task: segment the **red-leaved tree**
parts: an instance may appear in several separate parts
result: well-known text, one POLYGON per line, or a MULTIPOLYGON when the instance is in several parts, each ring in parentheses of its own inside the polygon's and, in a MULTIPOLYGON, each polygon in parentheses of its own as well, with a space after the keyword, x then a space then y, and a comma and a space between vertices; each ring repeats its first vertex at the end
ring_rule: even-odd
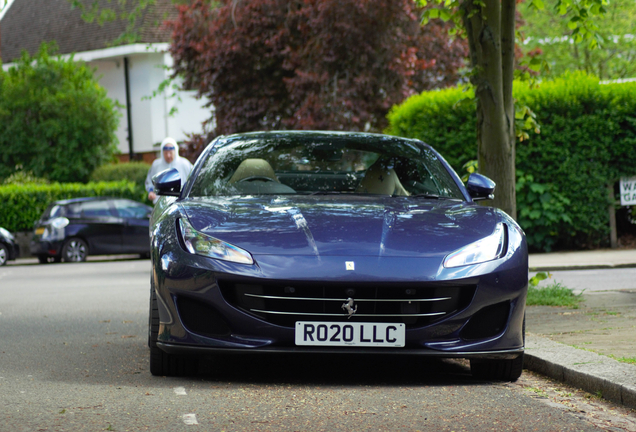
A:
MULTIPOLYGON (((208 0, 194 0, 191 4, 179 6, 179 18, 172 22, 173 40, 170 50, 175 62, 174 76, 182 76, 186 88, 197 89, 199 94, 208 98, 215 109, 216 128, 212 135, 255 130, 292 129, 381 130, 386 124, 385 116, 390 107, 416 92, 456 83, 468 51, 465 41, 448 39, 448 24, 437 22, 424 27, 420 26, 421 11, 409 0, 223 0, 214 8, 208 0)), ((200 146, 208 137, 194 137, 200 146)))

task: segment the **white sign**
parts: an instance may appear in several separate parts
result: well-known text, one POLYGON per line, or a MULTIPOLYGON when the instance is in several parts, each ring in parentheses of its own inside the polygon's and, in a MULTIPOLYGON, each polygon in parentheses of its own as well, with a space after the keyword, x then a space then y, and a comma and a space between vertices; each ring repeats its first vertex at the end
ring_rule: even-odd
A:
POLYGON ((623 206, 636 205, 636 177, 632 177, 628 178, 620 178, 620 191, 621 205, 623 206))

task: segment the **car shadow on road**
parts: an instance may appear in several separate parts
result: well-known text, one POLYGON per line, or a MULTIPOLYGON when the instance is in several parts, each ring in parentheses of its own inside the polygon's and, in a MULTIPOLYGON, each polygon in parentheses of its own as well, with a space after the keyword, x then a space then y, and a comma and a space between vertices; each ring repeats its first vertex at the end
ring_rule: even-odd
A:
POLYGON ((212 382, 254 383, 259 384, 328 385, 332 386, 343 385, 444 385, 477 383, 472 378, 467 361, 458 359, 440 359, 417 356, 304 354, 252 354, 248 355, 227 354, 200 361, 197 378, 212 382))

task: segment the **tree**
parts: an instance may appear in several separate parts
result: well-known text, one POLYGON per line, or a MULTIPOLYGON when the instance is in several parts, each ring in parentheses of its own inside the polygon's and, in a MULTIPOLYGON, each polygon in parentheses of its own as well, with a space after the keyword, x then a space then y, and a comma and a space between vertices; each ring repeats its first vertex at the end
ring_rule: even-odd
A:
POLYGON ((565 71, 581 70, 597 76, 602 80, 607 80, 636 77, 636 30, 633 25, 636 20, 636 3, 632 0, 613 0, 605 7, 606 13, 595 20, 602 46, 597 49, 590 49, 589 46, 572 43, 572 30, 553 7, 556 1, 552 0, 549 7, 544 11, 538 11, 526 4, 521 4, 520 9, 525 22, 523 29, 523 50, 527 53, 537 52, 551 66, 547 74, 554 76, 562 75, 565 71))
POLYGON ((53 181, 66 182, 86 182, 95 168, 112 159, 116 149, 116 130, 119 116, 114 102, 106 97, 106 91, 98 84, 89 68, 70 59, 64 60, 51 57, 52 48, 44 44, 33 58, 24 51, 17 65, 6 71, 0 70, 0 146, 3 150, 0 156, 0 178, 5 178, 17 171, 23 170, 53 181))
POLYGON ((174 59, 175 77, 182 77, 186 88, 197 89, 199 96, 207 96, 216 110, 216 134, 265 129, 331 129, 380 131, 386 124, 385 116, 390 107, 412 94, 427 89, 456 83, 467 52, 465 43, 460 40, 450 40, 445 33, 451 25, 442 22, 423 30, 419 24, 420 9, 410 0, 267 0, 210 2, 203 0, 195 0, 192 4, 180 6, 178 19, 172 23, 173 39, 170 50, 174 59))
MULTIPOLYGON (((471 69, 470 80, 475 89, 477 130, 478 160, 480 172, 494 180, 498 184, 494 204, 516 219, 515 172, 515 106, 512 94, 512 85, 515 74, 516 0, 433 0, 441 7, 434 9, 427 9, 424 14, 424 23, 434 18, 453 21, 468 40, 471 69)), ((597 42, 594 32, 596 28, 590 17, 604 13, 603 0, 559 0, 556 6, 559 15, 570 14, 569 25, 575 42, 590 41, 592 48, 597 42)), ((530 0, 531 8, 544 9, 543 0, 530 0)), ((419 4, 426 5, 427 0, 418 0, 419 4)))

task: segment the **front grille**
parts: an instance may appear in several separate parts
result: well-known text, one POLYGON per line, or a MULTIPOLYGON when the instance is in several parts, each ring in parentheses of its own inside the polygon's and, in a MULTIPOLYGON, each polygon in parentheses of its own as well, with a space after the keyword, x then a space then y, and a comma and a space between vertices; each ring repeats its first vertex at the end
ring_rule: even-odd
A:
POLYGON ((296 321, 342 321, 348 319, 361 322, 387 322, 404 323, 410 328, 426 326, 463 309, 468 306, 474 295, 476 288, 476 284, 410 283, 312 283, 292 281, 285 283, 280 281, 272 283, 264 282, 219 280, 218 284, 225 299, 228 303, 250 314, 270 323, 287 327, 293 327, 296 321), (350 305, 356 312, 349 316, 345 304, 350 305), (353 299, 352 305, 347 299, 353 299))

